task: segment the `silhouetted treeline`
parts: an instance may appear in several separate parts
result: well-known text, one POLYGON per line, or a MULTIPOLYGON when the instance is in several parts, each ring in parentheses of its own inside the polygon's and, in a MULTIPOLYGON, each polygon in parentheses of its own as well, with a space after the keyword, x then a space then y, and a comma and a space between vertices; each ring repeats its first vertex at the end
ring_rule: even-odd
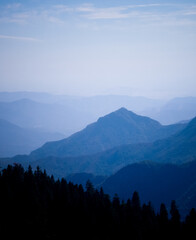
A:
POLYGON ((2 170, 0 177, 0 234, 3 239, 73 239, 81 238, 84 239, 131 239, 135 240, 152 239, 194 239, 196 226, 196 211, 192 209, 186 219, 182 222, 174 200, 171 204, 171 208, 168 212, 164 204, 161 204, 159 214, 155 213, 150 202, 141 206, 138 193, 134 192, 133 197, 126 202, 121 202, 116 194, 112 200, 105 194, 102 189, 98 190, 94 189, 93 185, 88 181, 85 189, 80 185, 75 185, 63 179, 59 180, 54 180, 54 178, 47 175, 45 171, 41 171, 39 167, 33 172, 30 166, 26 172, 21 165, 12 166, 8 165, 7 169, 2 170))

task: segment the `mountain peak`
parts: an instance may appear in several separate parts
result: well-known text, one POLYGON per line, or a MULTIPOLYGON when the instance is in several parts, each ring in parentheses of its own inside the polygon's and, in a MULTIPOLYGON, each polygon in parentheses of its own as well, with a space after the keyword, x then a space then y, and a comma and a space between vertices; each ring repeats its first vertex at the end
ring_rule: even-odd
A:
POLYGON ((131 117, 136 116, 134 117, 138 116, 140 115, 138 115, 132 111, 125 108, 126 107, 121 107, 121 108, 115 111, 114 113, 119 114, 122 116, 123 115, 131 117))
POLYGON ((146 116, 142 116, 137 114, 132 111, 129 110, 124 107, 123 107, 119 109, 114 112, 108 115, 113 116, 113 115, 117 116, 125 121, 131 122, 130 121, 133 123, 133 121, 134 121, 136 125, 137 125, 142 122, 146 124, 149 123, 153 124, 154 126, 154 124, 159 127, 160 127, 160 123, 157 121, 146 116))
POLYGON ((124 107, 122 107, 115 112, 123 112, 121 113, 126 112, 130 112, 124 107))
POLYGON ((116 115, 120 117, 132 118, 133 117, 142 117, 143 119, 143 116, 140 116, 135 113, 134 112, 129 110, 124 107, 122 107, 113 112, 108 115, 112 116, 110 115, 116 115))
MULTIPOLYGON (((158 139, 164 138, 179 130, 179 126, 164 127, 156 121, 150 118, 138 115, 130 111, 123 107, 114 112, 111 113, 98 119, 98 121, 89 125, 84 129, 77 133, 76 133, 69 137, 60 141, 45 144, 43 147, 37 150, 32 153, 35 157, 37 155, 39 158, 44 156, 60 156, 58 157, 72 156, 87 155, 96 153, 107 150, 114 147, 127 144, 148 142, 152 142, 158 139)), ((180 125, 180 129, 184 126, 180 125)))
POLYGON ((120 108, 113 113, 127 114, 126 115, 128 114, 134 116, 132 115, 137 116, 139 116, 137 114, 132 111, 129 110, 124 107, 122 107, 120 108))
MULTIPOLYGON (((97 122, 100 123, 105 122, 103 123, 109 122, 113 125, 114 123, 123 124, 123 125, 127 123, 131 124, 141 118, 147 118, 138 115, 133 112, 128 110, 124 107, 119 108, 119 109, 104 116, 99 118, 97 122)), ((155 122, 154 119, 153 121, 155 122)))

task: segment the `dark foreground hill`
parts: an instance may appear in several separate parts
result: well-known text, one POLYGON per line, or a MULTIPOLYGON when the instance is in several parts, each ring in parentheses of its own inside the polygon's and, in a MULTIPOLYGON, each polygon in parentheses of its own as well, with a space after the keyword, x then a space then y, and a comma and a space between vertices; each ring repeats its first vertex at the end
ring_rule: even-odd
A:
POLYGON ((162 202, 164 202, 168 208, 172 200, 176 200, 181 212, 184 214, 187 213, 187 209, 196 208, 196 165, 196 161, 192 162, 180 165, 166 164, 160 164, 152 162, 144 162, 132 164, 127 166, 120 170, 115 174, 105 180, 105 182, 101 185, 106 193, 110 194, 112 196, 117 193, 121 200, 122 199, 127 200, 131 193, 131 196, 136 189, 139 192, 142 202, 151 201, 153 205, 157 210, 162 202))
POLYGON ((31 157, 38 159, 47 157, 52 156, 59 157, 76 156, 87 155, 96 153, 101 152, 114 147, 123 145, 128 144, 148 142, 152 142, 156 140, 168 137, 183 129, 186 125, 182 124, 178 124, 166 126, 163 126, 158 122, 154 120, 147 117, 137 115, 132 112, 125 109, 126 108, 122 108, 118 110, 98 119, 98 121, 94 123, 89 125, 82 131, 78 132, 67 138, 59 141, 46 143, 44 146, 36 150, 31 153, 31 157))
POLYGON ((161 204, 158 214, 153 210, 153 206, 149 203, 141 205, 138 193, 134 192, 131 198, 126 202, 122 203, 116 195, 112 200, 104 193, 103 189, 95 190, 90 182, 88 182, 85 191, 81 185, 75 185, 63 179, 55 181, 53 177, 47 176, 46 171, 43 172, 38 168, 33 172, 30 166, 26 172, 19 164, 13 167, 9 166, 0 175, 0 187, 1 191, 0 206, 3 206, 1 210, 0 229, 2 239, 25 239, 34 240, 39 236, 40 239, 62 239, 71 238, 73 239, 84 238, 88 240, 93 239, 113 240, 114 239, 124 239, 128 238, 136 240, 175 239, 195 239, 196 215, 195 209, 192 209, 185 220, 181 221, 179 212, 177 207, 175 201, 171 201, 171 207, 168 212, 165 205, 161 204))

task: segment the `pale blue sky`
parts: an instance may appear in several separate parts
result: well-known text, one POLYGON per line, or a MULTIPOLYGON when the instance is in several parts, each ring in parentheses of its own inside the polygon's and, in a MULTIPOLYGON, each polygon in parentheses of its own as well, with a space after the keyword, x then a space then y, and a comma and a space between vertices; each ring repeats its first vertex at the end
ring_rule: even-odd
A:
POLYGON ((36 0, 10 1, 0 0, 0 91, 40 91, 74 95, 116 94, 137 95, 152 97, 196 96, 196 1, 176 1, 168 0, 152 1, 104 0, 88 1, 75 0, 71 1, 40 1, 36 0))

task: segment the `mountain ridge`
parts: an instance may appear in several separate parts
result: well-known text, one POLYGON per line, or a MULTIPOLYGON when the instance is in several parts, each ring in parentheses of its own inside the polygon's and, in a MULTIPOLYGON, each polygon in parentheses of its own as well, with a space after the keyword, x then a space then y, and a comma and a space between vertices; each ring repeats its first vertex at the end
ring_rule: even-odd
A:
POLYGON ((147 160, 153 161, 159 163, 174 163, 179 164, 192 161, 196 159, 196 140, 194 140, 196 135, 196 118, 194 118, 185 129, 178 133, 172 136, 162 140, 158 140, 152 143, 147 143, 129 144, 112 148, 105 151, 90 155, 74 157, 51 157, 41 158, 33 161, 34 166, 39 165, 42 167, 47 169, 48 164, 52 170, 52 174, 56 176, 64 176, 68 175, 72 173, 77 173, 81 172, 92 173, 96 175, 109 175, 113 174, 122 168, 129 164, 142 161, 147 160), (193 141, 190 137, 191 133, 193 136, 193 141), (188 131, 188 135, 186 134, 188 131))
POLYGON ((84 129, 74 134, 67 138, 57 142, 53 142, 47 143, 45 145, 31 153, 31 157, 36 158, 41 158, 49 156, 63 157, 76 156, 86 155, 93 154, 100 152, 122 145, 135 143, 148 142, 152 142, 158 139, 164 138, 169 136, 183 129, 187 124, 177 124, 173 125, 163 126, 158 122, 152 119, 145 116, 141 116, 134 113, 124 108, 117 109, 118 110, 98 119, 97 122, 90 124, 84 129))
MULTIPOLYGON (((158 162, 167 162, 180 164, 181 163, 191 161, 196 159, 196 142, 195 138, 196 134, 196 117, 183 129, 175 134, 167 138, 153 142, 147 143, 128 144, 122 145, 108 149, 108 150, 92 154, 88 154, 81 156, 73 156, 59 157, 50 155, 46 157, 39 157, 35 158, 31 155, 22 157, 18 156, 7 161, 7 163, 12 162, 21 162, 26 165, 30 163, 34 167, 39 166, 57 177, 64 177, 70 174, 84 172, 88 173, 92 173, 96 175, 109 175, 113 174, 123 167, 129 164, 136 162, 147 160, 158 162)), ((1 160, 1 163, 5 165, 6 161, 1 160)), ((77 143, 75 147, 78 147, 77 143)))
POLYGON ((45 141, 54 140, 58 140, 64 137, 65 136, 59 133, 53 133, 42 131, 38 130, 40 129, 35 129, 23 128, 3 119, 0 119, 0 133, 1 131, 0 140, 0 157, 11 157, 16 155, 17 154, 28 154, 33 150, 40 146, 40 145, 44 144, 45 141))

